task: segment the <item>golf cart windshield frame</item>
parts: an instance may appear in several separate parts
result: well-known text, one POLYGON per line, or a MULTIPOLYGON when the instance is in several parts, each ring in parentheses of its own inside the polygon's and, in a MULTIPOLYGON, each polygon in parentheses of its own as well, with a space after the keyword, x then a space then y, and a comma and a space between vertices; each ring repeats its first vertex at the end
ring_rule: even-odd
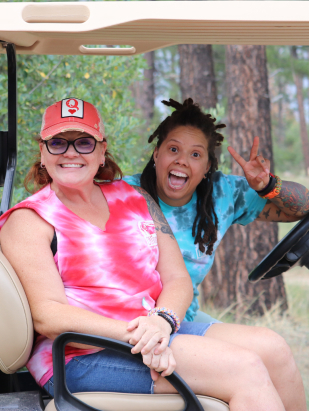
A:
POLYGON ((8 93, 8 131, 0 131, 0 187, 4 185, 0 210, 0 216, 10 208, 13 190, 14 179, 17 161, 17 80, 16 57, 15 48, 14 44, 1 42, 0 47, 5 48, 7 56, 8 93))

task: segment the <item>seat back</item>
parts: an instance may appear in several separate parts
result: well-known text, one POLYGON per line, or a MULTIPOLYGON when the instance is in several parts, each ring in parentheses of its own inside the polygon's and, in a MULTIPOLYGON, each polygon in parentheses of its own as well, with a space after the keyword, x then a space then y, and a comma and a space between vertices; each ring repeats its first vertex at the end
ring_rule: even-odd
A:
POLYGON ((0 246, 0 370, 7 374, 12 374, 25 365, 30 355, 33 343, 33 324, 29 305, 25 293, 17 275, 12 267, 1 251, 0 246))

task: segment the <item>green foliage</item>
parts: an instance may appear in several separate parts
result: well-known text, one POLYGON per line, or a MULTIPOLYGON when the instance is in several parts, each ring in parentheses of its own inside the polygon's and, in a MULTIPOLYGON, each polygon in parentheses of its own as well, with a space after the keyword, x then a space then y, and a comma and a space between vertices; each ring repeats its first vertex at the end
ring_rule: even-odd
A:
MULTIPOLYGON (((304 168, 303 163, 303 158, 299 126, 292 113, 291 112, 283 119, 284 131, 284 137, 283 141, 278 138, 280 137, 277 133, 273 133, 273 144, 274 150, 273 150, 276 173, 281 174, 291 174, 298 175, 302 173, 304 168)), ((276 130, 278 125, 276 117, 273 115, 273 130, 276 130)))
MULTIPOLYGON (((296 46, 297 59, 291 57, 291 46, 269 46, 266 48, 269 76, 270 91, 272 104, 272 128, 275 168, 278 173, 282 172, 298 174, 304 172, 303 154, 300 136, 300 132, 298 106, 296 94, 296 88, 294 80, 293 73, 297 74, 307 81, 302 84, 308 84, 309 75, 308 50, 308 46, 296 46)), ((303 87, 303 97, 305 108, 305 112, 308 105, 308 88, 303 87)))
MULTIPOLYGON (((54 102, 69 97, 76 97, 93 103, 100 111, 104 122, 110 150, 125 173, 130 173, 134 171, 134 165, 141 154, 141 149, 136 143, 139 139, 137 132, 137 126, 141 121, 134 111, 134 102, 131 94, 130 87, 133 82, 141 78, 143 68, 146 64, 142 56, 132 57, 124 57, 108 56, 104 57, 90 56, 33 56, 21 55, 17 57, 18 65, 18 163, 16 175, 13 203, 21 200, 27 195, 22 187, 24 178, 33 160, 34 155, 39 151, 34 138, 40 131, 42 114, 45 108, 54 102)), ((0 77, 0 121, 2 129, 6 129, 7 94, 6 73, 2 69, 0 77)), ((6 69, 6 56, 0 55, 0 65, 6 69)))

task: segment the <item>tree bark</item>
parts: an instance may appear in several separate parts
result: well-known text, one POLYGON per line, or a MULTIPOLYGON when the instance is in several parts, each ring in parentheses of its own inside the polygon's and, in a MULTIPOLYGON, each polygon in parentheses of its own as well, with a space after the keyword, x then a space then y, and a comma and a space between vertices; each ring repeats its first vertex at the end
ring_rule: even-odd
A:
POLYGON ((154 79, 154 70, 155 72, 154 63, 154 51, 145 53, 145 57, 147 62, 148 68, 144 70, 143 93, 143 110, 144 114, 148 121, 152 120, 154 113, 154 102, 155 98, 154 79))
MULTIPOLYGON (((303 81, 302 76, 298 74, 294 68, 294 65, 292 65, 293 69, 293 75, 297 91, 297 97, 299 113, 300 130, 304 159, 305 173, 307 177, 309 174, 309 145, 307 128, 305 114, 303 96, 303 81)), ((291 52, 292 60, 293 62, 293 59, 297 60, 297 51, 295 45, 290 48, 291 52)))
POLYGON ((203 108, 208 109, 212 107, 216 107, 217 101, 217 94, 212 53, 212 45, 179 45, 178 48, 179 52, 180 74, 180 85, 182 100, 184 100, 190 97, 203 108))
POLYGON ((144 79, 141 81, 134 84, 132 91, 135 101, 136 107, 142 111, 143 115, 149 125, 154 115, 155 88, 154 85, 154 73, 155 69, 154 64, 154 52, 152 51, 144 54, 144 56, 147 62, 148 68, 144 70, 144 79))
MULTIPOLYGON (((282 310, 287 308, 287 303, 284 285, 282 276, 252 284, 247 279, 248 274, 278 242, 278 227, 276 223, 267 223, 254 221, 248 226, 233 225, 228 231, 217 250, 213 268, 204 281, 203 285, 204 295, 213 301, 216 306, 226 308, 235 305, 238 318, 247 312, 262 314, 273 305, 280 302, 282 310)), ((248 160, 254 136, 260 136, 260 152, 273 163, 271 132, 270 105, 265 50, 265 46, 226 46, 226 67, 228 106, 229 142, 242 157, 248 160)), ((232 174, 243 175, 241 167, 233 159, 232 166, 232 174)))

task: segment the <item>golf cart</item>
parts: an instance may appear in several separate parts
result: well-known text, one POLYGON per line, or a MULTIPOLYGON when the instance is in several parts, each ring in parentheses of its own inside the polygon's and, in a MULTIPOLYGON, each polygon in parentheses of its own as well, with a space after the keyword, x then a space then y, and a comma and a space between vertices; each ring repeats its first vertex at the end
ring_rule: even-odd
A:
MULTIPOLYGON (((175 2, 146 2, 0 3, 0 53, 6 54, 8 70, 8 131, 0 131, 0 184, 3 188, 0 215, 10 208, 17 157, 17 95, 16 54, 113 55, 133 55, 176 44, 308 44, 309 21, 302 16, 309 16, 309 4, 298 2, 291 5, 287 2, 240 2, 224 2, 224 8, 221 2, 179 2, 175 8, 175 2), (108 44, 117 45, 130 44, 128 48, 115 48, 111 47, 93 48, 85 44, 108 44)), ((105 393, 81 393, 72 395, 67 389, 65 382, 64 347, 69 341, 113 349, 131 355, 129 344, 101 337, 74 333, 65 333, 56 338, 53 346, 55 399, 51 401, 48 395, 38 387, 27 372, 19 370, 27 363, 33 344, 33 328, 30 309, 25 294, 17 276, 8 261, 0 251, 0 409, 16 409, 25 411, 56 410, 61 411, 86 410, 127 411, 149 410, 228 411, 228 405, 217 399, 195 395, 182 379, 175 373, 167 378, 181 395, 148 395, 105 393)), ((254 281, 280 274, 296 264, 309 266, 308 248, 309 244, 309 217, 306 217, 284 238, 250 275, 250 280, 254 281)))

